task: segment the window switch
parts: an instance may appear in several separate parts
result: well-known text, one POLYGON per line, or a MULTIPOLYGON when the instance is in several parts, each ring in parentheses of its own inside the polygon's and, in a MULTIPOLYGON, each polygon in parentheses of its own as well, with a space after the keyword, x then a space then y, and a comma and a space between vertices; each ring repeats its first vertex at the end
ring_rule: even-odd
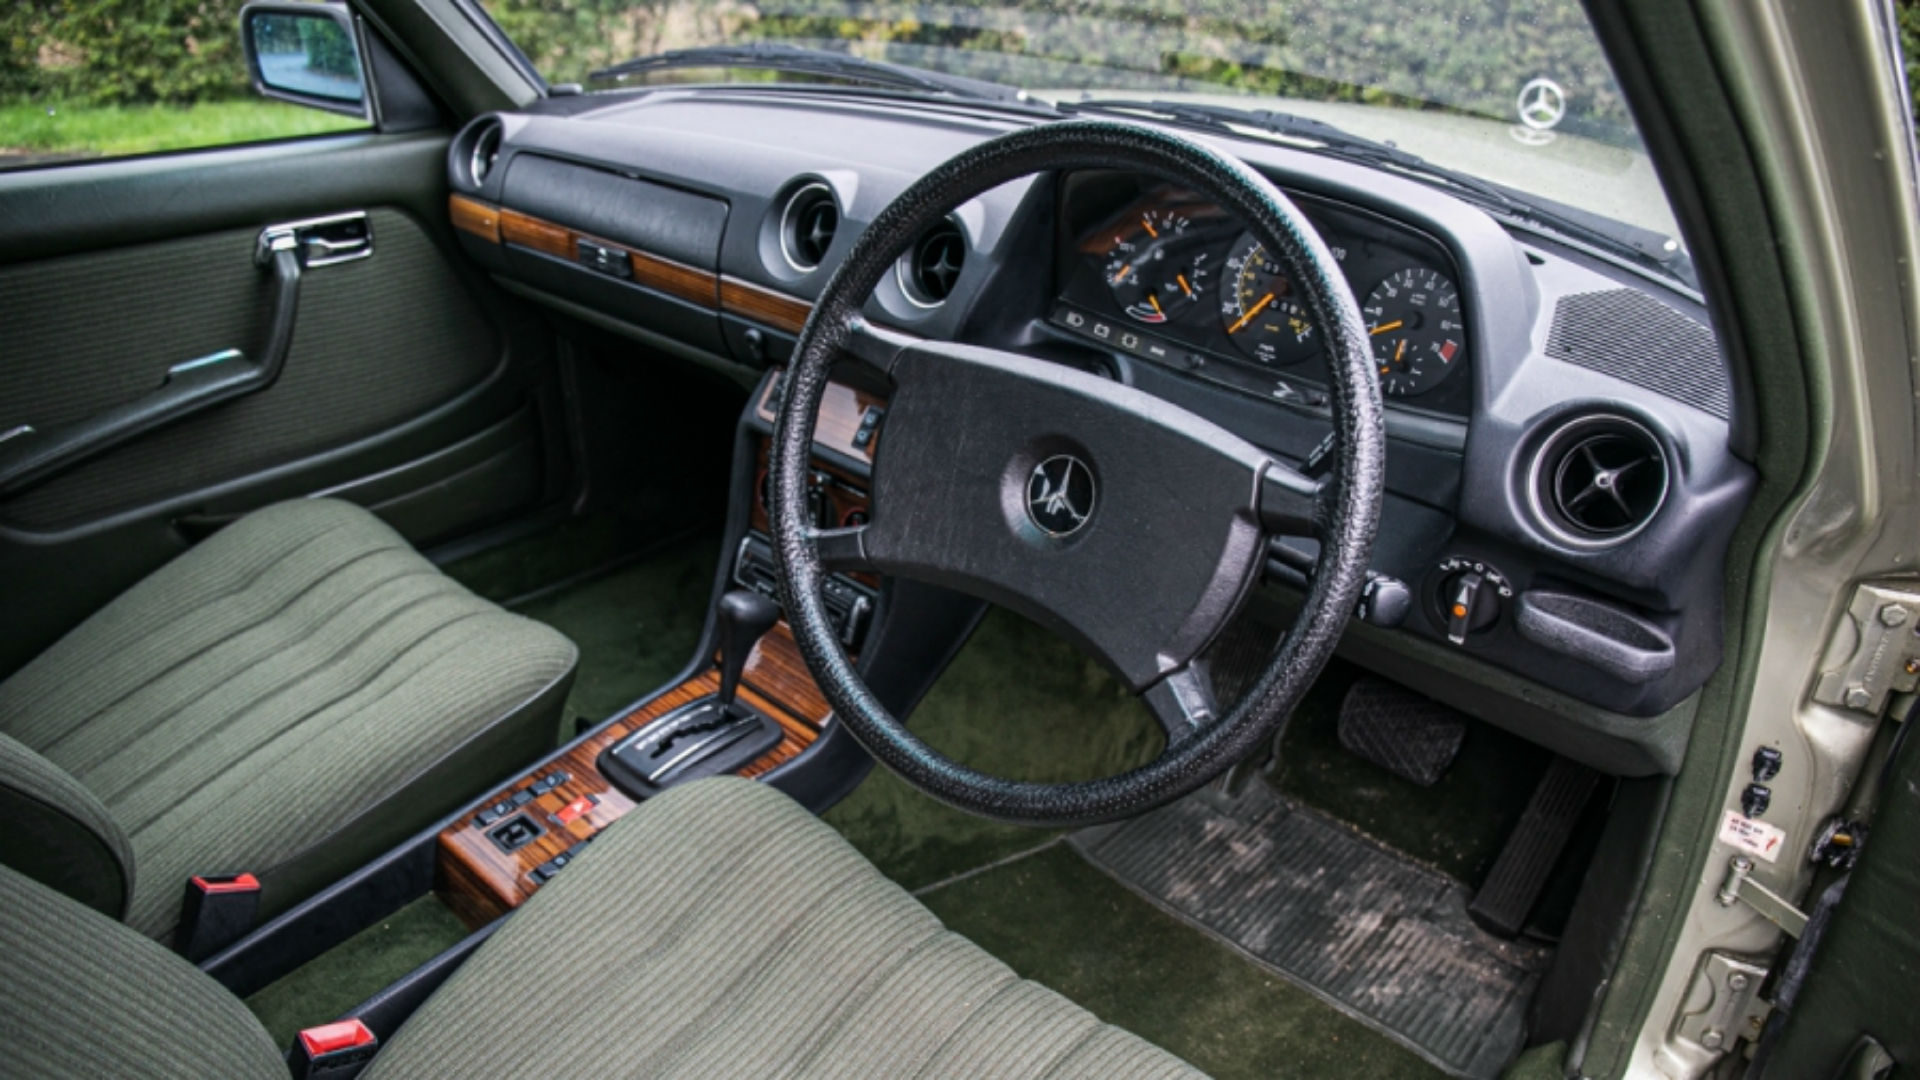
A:
POLYGON ((489 837, 503 852, 511 852, 530 843, 543 834, 543 830, 527 814, 518 814, 487 832, 489 837))

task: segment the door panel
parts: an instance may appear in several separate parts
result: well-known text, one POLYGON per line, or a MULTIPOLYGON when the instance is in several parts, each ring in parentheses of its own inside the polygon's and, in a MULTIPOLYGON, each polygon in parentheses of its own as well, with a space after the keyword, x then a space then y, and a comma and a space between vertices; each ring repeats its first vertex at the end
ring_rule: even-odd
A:
POLYGON ((445 137, 359 135, 0 174, 0 432, 25 423, 45 431, 153 392, 172 365, 232 348, 257 357, 267 345, 271 278, 252 261, 256 236, 270 224, 356 210, 368 213, 374 254, 366 259, 308 268, 301 276, 297 320, 283 371, 272 386, 186 417, 11 496, 0 498, 0 678, 220 522, 277 499, 328 492, 370 506, 419 544, 443 541, 565 496, 570 476, 556 414, 549 333, 460 260, 445 223, 445 137))
MULTIPOLYGON (((502 362, 501 338, 416 224, 395 209, 372 209, 368 214, 374 244, 371 258, 308 269, 302 276, 295 334, 280 379, 266 390, 208 410, 80 466, 0 504, 0 521, 30 529, 66 528, 147 502, 233 479, 386 430, 480 385, 502 362)), ((0 271, 0 341, 7 342, 8 363, 0 367, 0 426, 27 422, 42 430, 79 420, 152 391, 170 365, 236 347, 257 356, 266 346, 270 278, 252 263, 256 229, 242 229, 17 265, 0 271)))

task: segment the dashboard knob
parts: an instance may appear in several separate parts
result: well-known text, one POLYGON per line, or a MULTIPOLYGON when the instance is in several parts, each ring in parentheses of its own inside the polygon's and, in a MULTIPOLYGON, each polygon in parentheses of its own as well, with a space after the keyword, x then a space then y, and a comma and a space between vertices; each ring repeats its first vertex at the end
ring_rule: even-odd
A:
POLYGON ((1487 574, 1479 571, 1467 570, 1452 574, 1443 580, 1439 591, 1440 615, 1448 641, 1457 645, 1464 644, 1468 636, 1492 625, 1500 614, 1499 590, 1487 574))

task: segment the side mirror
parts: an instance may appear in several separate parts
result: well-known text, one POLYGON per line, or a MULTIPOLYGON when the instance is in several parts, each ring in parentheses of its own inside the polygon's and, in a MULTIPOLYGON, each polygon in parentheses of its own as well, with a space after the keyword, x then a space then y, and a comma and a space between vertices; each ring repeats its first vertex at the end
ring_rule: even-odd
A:
POLYGON ((369 120, 366 83, 360 49, 351 13, 343 3, 286 2, 282 0, 254 0, 242 7, 240 18, 243 43, 253 88, 262 96, 369 120))

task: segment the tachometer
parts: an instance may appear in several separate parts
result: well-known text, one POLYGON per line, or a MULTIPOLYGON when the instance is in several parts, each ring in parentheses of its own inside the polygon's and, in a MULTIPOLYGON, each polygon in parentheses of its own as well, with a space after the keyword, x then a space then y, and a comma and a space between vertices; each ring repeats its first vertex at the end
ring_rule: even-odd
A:
POLYGON ((1129 317, 1146 324, 1166 323, 1199 301, 1210 282, 1212 253, 1197 249, 1185 236, 1191 222, 1187 215, 1168 210, 1143 212, 1128 232, 1116 237, 1102 271, 1117 304, 1129 317))
POLYGON ((1457 289, 1446 276, 1427 268, 1410 267, 1395 272, 1373 288, 1362 308, 1385 395, 1406 397, 1421 394, 1436 388, 1464 356, 1466 342, 1457 289))
POLYGON ((1267 365, 1289 365, 1305 359, 1319 351, 1314 326, 1296 299, 1292 284, 1276 262, 1270 258, 1259 241, 1245 233, 1233 248, 1227 260, 1225 281, 1221 299, 1222 327, 1229 338, 1247 355, 1267 365))

